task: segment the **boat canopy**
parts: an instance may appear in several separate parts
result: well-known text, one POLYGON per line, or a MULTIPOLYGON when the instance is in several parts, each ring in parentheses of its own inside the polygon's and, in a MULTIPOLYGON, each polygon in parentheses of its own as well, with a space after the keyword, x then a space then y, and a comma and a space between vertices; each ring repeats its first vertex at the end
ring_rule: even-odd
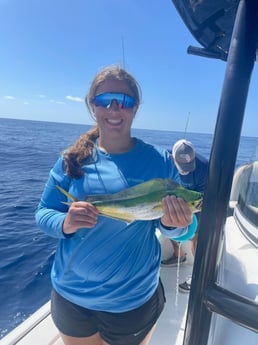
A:
POLYGON ((172 0, 173 3, 185 24, 195 38, 201 45, 203 47, 198 47, 188 46, 188 53, 201 56, 220 59, 226 61, 228 54, 232 33, 238 6, 240 0, 172 0))

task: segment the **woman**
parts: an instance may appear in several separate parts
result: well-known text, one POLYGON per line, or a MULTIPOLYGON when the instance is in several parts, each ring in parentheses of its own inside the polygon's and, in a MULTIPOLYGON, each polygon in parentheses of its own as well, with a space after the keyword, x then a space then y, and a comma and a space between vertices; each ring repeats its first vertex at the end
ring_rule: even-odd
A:
POLYGON ((160 220, 125 222, 101 216, 93 205, 84 201, 73 202, 70 207, 61 202, 67 199, 55 186, 60 185, 79 200, 85 200, 86 195, 114 193, 129 187, 154 178, 169 178, 178 179, 178 173, 168 153, 131 136, 131 127, 140 103, 140 87, 134 78, 121 67, 109 66, 100 72, 93 81, 86 97, 86 103, 91 114, 96 122, 96 127, 81 136, 74 145, 64 152, 51 171, 36 214, 36 220, 40 228, 49 235, 58 238, 59 242, 51 274, 53 289, 51 299, 51 309, 53 320, 61 334, 64 344, 69 345, 101 345, 105 344, 120 345, 148 344, 156 322, 164 306, 165 297, 159 277, 160 254, 161 250, 155 232, 156 226, 166 235, 173 238, 187 233, 187 227, 191 222, 191 211, 182 199, 169 195, 162 200, 164 214, 160 220))

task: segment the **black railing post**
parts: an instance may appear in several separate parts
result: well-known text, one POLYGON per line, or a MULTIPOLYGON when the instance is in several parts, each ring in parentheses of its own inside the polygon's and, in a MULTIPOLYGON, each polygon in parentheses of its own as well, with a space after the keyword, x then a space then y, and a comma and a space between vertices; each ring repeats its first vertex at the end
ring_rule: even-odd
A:
POLYGON ((219 256, 222 241, 221 237, 226 218, 230 192, 240 138, 242 125, 250 80, 255 59, 257 39, 257 0, 241 0, 239 3, 230 46, 217 120, 210 158, 207 188, 205 192, 203 209, 199 226, 198 244, 194 263, 191 289, 188 308, 184 340, 184 345, 207 345, 211 319, 211 313, 207 307, 206 290, 216 282, 219 256))

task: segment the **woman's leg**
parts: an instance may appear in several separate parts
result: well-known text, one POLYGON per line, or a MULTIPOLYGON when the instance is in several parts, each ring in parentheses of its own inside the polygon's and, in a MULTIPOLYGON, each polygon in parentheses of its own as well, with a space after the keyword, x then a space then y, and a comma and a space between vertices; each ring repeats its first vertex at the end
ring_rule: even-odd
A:
POLYGON ((156 324, 155 324, 147 335, 144 339, 140 344, 141 345, 148 345, 150 341, 154 331, 156 327, 156 324))
POLYGON ((192 254, 194 257, 195 255, 197 244, 197 236, 198 238, 197 233, 192 240, 191 238, 191 242, 190 240, 191 244, 191 248, 192 254))
POLYGON ((176 257, 180 257, 178 256, 182 257, 186 255, 186 253, 181 249, 183 248, 179 246, 178 242, 171 240, 172 245, 174 250, 174 254, 176 257))
POLYGON ((91 336, 87 337, 73 337, 65 335, 61 333, 60 334, 62 339, 65 345, 102 345, 106 344, 100 337, 99 333, 97 333, 91 336))

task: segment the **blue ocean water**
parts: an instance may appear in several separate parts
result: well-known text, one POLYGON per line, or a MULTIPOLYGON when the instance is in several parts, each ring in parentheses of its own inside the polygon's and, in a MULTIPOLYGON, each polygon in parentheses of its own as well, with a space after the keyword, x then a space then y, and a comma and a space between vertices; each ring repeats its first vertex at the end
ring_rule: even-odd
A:
MULTIPOLYGON (((1 206, 0 211, 0 241, 1 245, 0 258, 0 338, 24 320, 43 304, 49 300, 51 288, 49 274, 55 251, 56 241, 38 230, 34 220, 34 214, 50 170, 62 150, 72 144, 77 137, 90 127, 86 125, 81 125, 6 119, 0 118, 0 160, 1 164, 0 185, 1 206)), ((175 141, 184 137, 184 133, 180 132, 134 129, 133 134, 142 139, 165 148, 170 148, 175 141)), ((258 138, 248 137, 242 137, 237 158, 237 165, 250 161, 256 152, 258 145, 258 138)), ((197 151, 209 159, 212 140, 212 134, 187 133, 187 139, 192 141, 197 151)))

